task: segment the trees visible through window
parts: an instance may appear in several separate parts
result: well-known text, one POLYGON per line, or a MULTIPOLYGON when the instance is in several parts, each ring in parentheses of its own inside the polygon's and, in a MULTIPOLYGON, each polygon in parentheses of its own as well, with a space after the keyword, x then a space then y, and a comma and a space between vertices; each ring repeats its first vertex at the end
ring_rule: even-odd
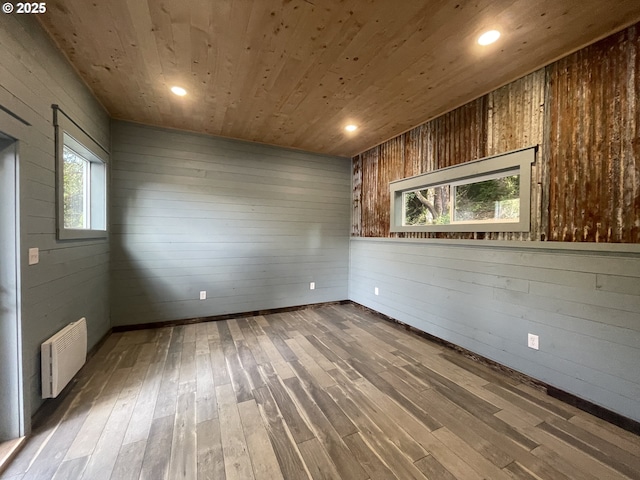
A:
POLYGON ((450 185, 445 185, 404 193, 404 206, 405 210, 404 221, 404 225, 444 225, 449 224, 451 220, 450 213, 450 185))
POLYGON ((81 128, 67 117, 57 106, 54 106, 54 123, 56 127, 57 219, 57 234, 59 239, 79 239, 104 238, 107 234, 107 172, 108 152, 81 128))
POLYGON ((64 132, 63 136, 62 159, 62 207, 63 227, 67 236, 71 238, 85 237, 100 232, 106 231, 106 172, 105 163, 94 153, 71 136, 64 132), (81 232, 74 235, 73 232, 81 232))
POLYGON ((88 177, 89 179, 90 162, 65 145, 63 148, 63 186, 64 208, 64 227, 68 229, 85 229, 89 228, 90 212, 88 201, 90 197, 88 177))
POLYGON ((404 193, 404 225, 446 225, 459 222, 518 221, 520 214, 520 189, 519 174, 496 174, 495 178, 490 178, 431 187, 404 193))
POLYGON ((454 186, 453 221, 473 221, 477 222, 488 221, 518 221, 520 214, 520 201, 519 174, 514 175, 506 174, 506 175, 479 181, 454 186))
POLYGON ((472 162, 391 183, 391 231, 525 231, 529 229, 530 207, 530 166, 535 159, 535 147, 523 150, 472 162))

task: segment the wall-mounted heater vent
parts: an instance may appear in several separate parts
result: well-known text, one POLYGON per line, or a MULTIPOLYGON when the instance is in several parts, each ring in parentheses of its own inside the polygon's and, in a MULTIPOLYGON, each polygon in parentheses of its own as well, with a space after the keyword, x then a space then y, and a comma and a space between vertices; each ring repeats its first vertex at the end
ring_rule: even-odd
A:
POLYGON ((84 364, 86 360, 87 344, 87 337, 86 320, 84 317, 79 320, 68 325, 43 343, 41 347, 42 382, 42 398, 55 398, 63 389, 84 364))

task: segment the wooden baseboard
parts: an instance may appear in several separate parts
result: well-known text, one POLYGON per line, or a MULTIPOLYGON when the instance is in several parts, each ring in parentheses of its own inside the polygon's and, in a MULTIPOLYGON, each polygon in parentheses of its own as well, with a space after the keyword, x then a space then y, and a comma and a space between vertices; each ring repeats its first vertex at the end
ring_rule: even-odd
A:
POLYGON ((206 322, 227 320, 237 318, 267 315, 321 307, 331 305, 348 304, 353 302, 347 300, 319 303, 269 309, 235 313, 212 316, 173 320, 140 324, 122 325, 117 325, 112 327, 112 332, 122 332, 139 330, 188 325, 206 322))
POLYGON ((546 393, 548 395, 564 402, 632 433, 640 436, 640 422, 629 418, 555 387, 487 358, 445 340, 422 331, 418 329, 356 302, 351 301, 350 303, 377 316, 386 320, 403 326, 408 330, 422 337, 456 351, 468 358, 490 367, 546 393))
POLYGON ((547 385, 547 394, 552 397, 560 400, 592 415, 602 419, 623 429, 640 436, 640 422, 636 421, 574 395, 552 386, 547 385))

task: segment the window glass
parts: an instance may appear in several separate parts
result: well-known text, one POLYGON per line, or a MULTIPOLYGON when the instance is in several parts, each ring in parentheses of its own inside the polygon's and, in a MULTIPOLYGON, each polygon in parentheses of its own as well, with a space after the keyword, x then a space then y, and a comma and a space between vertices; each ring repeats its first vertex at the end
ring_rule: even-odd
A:
POLYGON ((450 185, 438 186, 404 193, 404 214, 403 225, 445 225, 450 223, 450 185))
POLYGON ((107 234, 107 172, 109 155, 107 150, 99 144, 79 126, 54 106, 54 122, 56 129, 57 225, 57 236, 60 240, 105 238, 107 234))
POLYGON ((454 196, 453 221, 457 222, 518 221, 520 214, 520 174, 515 175, 509 175, 456 185, 454 189, 454 196))
POLYGON ((535 162, 536 146, 525 149, 460 164, 413 177, 390 182, 390 232, 439 232, 528 231, 530 227, 531 207, 531 164, 535 162))
POLYGON ((89 221, 90 210, 88 207, 88 202, 90 194, 89 189, 89 178, 90 162, 65 145, 63 148, 63 185, 64 207, 64 227, 70 229, 88 229, 90 224, 89 221))

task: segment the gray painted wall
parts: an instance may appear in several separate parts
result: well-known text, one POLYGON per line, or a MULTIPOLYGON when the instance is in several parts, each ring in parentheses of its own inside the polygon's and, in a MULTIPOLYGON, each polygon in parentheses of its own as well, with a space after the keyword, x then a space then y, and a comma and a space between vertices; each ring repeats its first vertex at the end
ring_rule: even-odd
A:
POLYGON ((573 246, 547 244, 527 245, 508 242, 474 243, 371 239, 351 239, 349 299, 531 376, 633 419, 640 420, 640 251, 638 245, 620 246, 587 245, 573 246), (539 334, 540 348, 537 352, 527 347, 527 333, 539 334), (374 295, 375 286, 379 287, 379 296, 374 295))
POLYGON ((347 299, 351 160, 121 122, 112 124, 113 189, 112 194, 112 325, 138 324, 341 300, 347 299), (200 290, 207 290, 207 300, 199 300, 200 290), (309 290, 309 282, 316 282, 316 290, 309 290))
POLYGON ((104 144, 109 145, 109 123, 108 116, 34 19, 27 15, 4 15, 0 16, 0 104, 29 122, 32 126, 26 126, 0 109, 0 130, 18 140, 21 238, 20 242, 21 305, 27 413, 35 411, 41 405, 40 372, 40 343, 64 326, 85 315, 88 322, 89 346, 93 346, 109 329, 108 274, 109 251, 108 240, 61 242, 55 239, 55 181, 54 132, 51 104, 58 104, 82 126, 104 144), (28 267, 27 255, 29 247, 39 247, 40 264, 28 267))

